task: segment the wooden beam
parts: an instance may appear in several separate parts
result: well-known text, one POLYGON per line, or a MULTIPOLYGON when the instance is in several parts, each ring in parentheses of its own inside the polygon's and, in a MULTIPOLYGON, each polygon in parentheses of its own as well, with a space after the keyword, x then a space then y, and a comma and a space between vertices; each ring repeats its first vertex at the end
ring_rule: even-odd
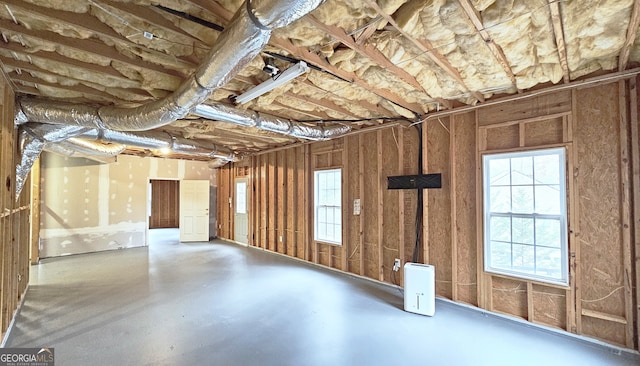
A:
POLYGON ((66 57, 54 52, 42 51, 34 51, 13 42, 3 43, 0 48, 0 55, 5 50, 11 53, 6 57, 2 57, 2 61, 11 64, 13 59, 15 62, 26 62, 15 60, 16 54, 31 60, 31 64, 39 63, 43 61, 51 64, 49 71, 61 76, 82 78, 84 74, 97 74, 108 83, 113 85, 117 85, 122 88, 130 88, 139 89, 141 82, 129 79, 111 67, 94 64, 80 61, 66 57))
MULTIPOLYGON (((367 109, 376 113, 380 116, 389 117, 394 117, 394 115, 388 110, 380 106, 366 101, 361 100, 357 102, 362 108, 367 109)), ((322 93, 334 95, 334 92, 323 88, 314 84, 310 80, 305 80, 303 83, 304 85, 317 90, 322 93)), ((335 96, 341 100, 345 100, 343 97, 335 96)), ((337 105, 336 106, 342 109, 346 110, 345 108, 337 105)))
POLYGON ((548 1, 556 44, 561 67, 563 71, 563 79, 565 83, 570 82, 570 72, 569 72, 564 34, 562 19, 560 14, 559 3, 557 0, 548 0, 548 1))
POLYGON ((119 100, 123 102, 127 102, 129 101, 124 101, 116 96, 96 88, 91 87, 84 84, 68 85, 60 83, 52 83, 43 79, 37 78, 26 72, 19 73, 15 72, 9 72, 7 76, 15 83, 21 83, 24 85, 33 86, 37 88, 40 86, 44 86, 61 90, 92 96, 98 97, 105 100, 119 100))
POLYGON ((359 260, 360 276, 366 276, 364 250, 364 230, 365 224, 364 215, 361 208, 367 209, 368 202, 365 202, 364 195, 364 141, 363 134, 358 134, 358 159, 359 157, 358 166, 358 170, 359 188, 358 197, 360 200, 361 211, 359 215, 359 240, 358 244, 360 249, 359 254, 359 260))
POLYGON ((433 98, 413 76, 403 69, 396 65, 390 60, 380 51, 370 44, 362 45, 357 44, 354 39, 350 36, 342 29, 336 26, 326 24, 320 21, 312 15, 308 15, 305 19, 312 23, 312 24, 341 42, 348 47, 352 49, 362 56, 369 59, 416 89, 422 92, 431 99, 450 109, 452 108, 451 102, 442 98, 433 98))
MULTIPOLYGON (((176 36, 185 38, 194 43, 200 43, 200 46, 206 46, 202 41, 178 27, 172 22, 159 14, 160 10, 152 6, 144 6, 131 3, 119 2, 108 0, 98 0, 101 8, 103 4, 107 6, 125 13, 129 16, 136 18, 144 23, 160 28, 176 36)), ((157 38, 155 34, 153 38, 157 38)), ((110 14, 109 14, 109 16, 115 16, 110 14)))
MULTIPOLYGON (((573 161, 568 165, 574 169, 574 171, 569 172, 569 186, 572 190, 571 194, 572 210, 570 217, 570 223, 574 225, 569 228, 570 239, 575 239, 569 243, 570 247, 570 254, 574 268, 575 278, 574 284, 575 306, 575 312, 576 316, 575 323, 575 332, 582 335, 582 279, 580 233, 581 233, 580 224, 580 188, 578 176, 576 169, 579 161, 577 141, 573 140, 571 147, 572 156, 568 157, 573 161)), ((574 88, 571 92, 572 102, 572 113, 571 117, 572 131, 578 131, 579 126, 577 109, 578 105, 577 92, 574 88)))
POLYGON ((203 10, 207 11, 226 23, 230 22, 233 17, 234 13, 228 10, 219 2, 215 0, 186 0, 186 2, 190 3, 198 7, 203 10))
POLYGON ((505 73, 510 80, 514 88, 517 88, 517 83, 515 77, 507 59, 501 47, 494 42, 484 27, 480 14, 473 5, 470 0, 458 0, 466 15, 479 33, 488 47, 502 67, 505 73))
POLYGON ((40 175, 40 159, 38 158, 34 163, 30 173, 31 175, 31 201, 30 218, 29 222, 30 226, 30 242, 31 246, 30 253, 30 264, 38 264, 40 257, 39 241, 40 237, 40 175))
POLYGON ((638 125, 638 95, 637 78, 629 79, 629 89, 630 93, 629 97, 630 115, 630 129, 632 175, 633 221, 633 229, 632 236, 634 239, 634 256, 632 259, 632 265, 635 269, 636 299, 636 333, 636 346, 640 346, 640 291, 637 289, 640 284, 640 141, 640 133, 638 125))
POLYGON ((484 96, 477 91, 470 91, 457 69, 451 65, 447 58, 442 55, 429 41, 424 39, 418 40, 410 34, 402 29, 390 15, 385 13, 375 1, 371 0, 364 0, 365 3, 372 8, 390 24, 401 34, 421 51, 425 53, 431 60, 448 74, 455 79, 465 92, 470 92, 473 97, 480 102, 484 102, 484 96))
POLYGON ((355 40, 358 45, 363 45, 375 32, 378 27, 378 22, 373 22, 366 27, 359 36, 357 36, 355 40))
MULTIPOLYGON (((405 248, 405 190, 398 190, 398 242, 399 240, 398 249, 399 252, 398 257, 401 261, 401 265, 400 269, 396 274, 396 278, 398 282, 396 285, 403 286, 404 280, 402 266, 406 263, 405 248)), ((404 128, 400 126, 398 128, 398 166, 397 175, 405 175, 404 147, 405 145, 404 128)))
POLYGON ((377 136, 377 168, 376 173, 378 177, 377 186, 377 213, 378 221, 377 219, 378 251, 378 258, 379 280, 384 282, 384 265, 385 267, 384 258, 384 213, 384 197, 383 193, 384 187, 384 180, 385 178, 382 173, 383 163, 383 158, 382 131, 378 130, 376 134, 377 136))
POLYGON ((592 310, 586 309, 582 309, 581 313, 583 317, 584 316, 592 318, 604 320, 617 323, 620 324, 626 325, 627 324, 627 320, 623 317, 592 310))
POLYGON ((73 50, 77 52, 89 54, 112 61, 118 61, 136 69, 147 69, 162 74, 166 77, 177 79, 178 84, 182 80, 185 72, 179 72, 168 69, 162 66, 145 61, 139 58, 137 59, 131 58, 122 54, 114 47, 93 39, 85 39, 62 37, 56 33, 48 31, 41 31, 28 29, 7 20, 0 20, 0 30, 10 34, 20 35, 26 38, 31 38, 50 44, 56 44, 62 47, 73 50))
POLYGON ((634 316, 633 305, 634 299, 632 273, 633 275, 632 263, 631 258, 633 253, 631 247, 631 190, 630 161, 628 141, 629 141, 629 129, 627 109, 627 90, 625 81, 621 79, 618 83, 620 147, 620 187, 621 219, 620 232, 622 243, 623 268, 624 272, 623 278, 625 306, 625 317, 627 321, 626 332, 626 344, 627 348, 634 348, 634 316))
POLYGON ((630 52, 635 42, 636 37, 640 23, 640 4, 637 0, 633 2, 633 6, 629 23, 627 30, 626 39, 620 53, 618 67, 619 71, 623 71, 627 68, 630 54, 630 52))
MULTIPOLYGON (((78 13, 64 11, 35 5, 26 2, 15 0, 6 0, 5 2, 13 8, 17 8, 40 17, 50 19, 50 23, 61 23, 69 25, 73 28, 90 32, 95 34, 101 37, 106 38, 123 47, 140 49, 141 45, 118 33, 92 15, 84 12, 81 17, 78 13)), ((153 11, 146 7, 131 5, 145 10, 134 9, 140 14, 145 14, 144 18, 131 13, 130 15, 174 33, 179 32, 180 36, 185 36, 189 38, 190 42, 199 42, 203 48, 209 48, 204 43, 190 35, 153 11), (157 24, 153 21, 158 20, 157 24)), ((143 52, 150 54, 157 58, 166 60, 167 65, 172 65, 176 70, 196 68, 197 60, 193 57, 189 60, 179 57, 175 57, 151 48, 145 47, 143 52)))
MULTIPOLYGON (((298 113, 303 114, 312 118, 313 119, 328 119, 330 118, 326 113, 322 112, 315 111, 311 111, 295 108, 289 105, 286 105, 276 100, 275 100, 270 104, 276 106, 277 106, 282 109, 289 110, 289 111, 298 113)), ((266 113, 273 114, 269 112, 268 112, 266 113)), ((284 119, 288 119, 290 118, 286 118, 284 119)))
MULTIPOLYGON (((129 101, 139 101, 142 99, 151 99, 152 95, 145 90, 134 88, 119 88, 106 86, 87 80, 79 79, 72 76, 61 75, 53 73, 51 70, 45 70, 37 66, 24 61, 17 60, 0 56, 0 62, 5 65, 5 73, 9 74, 10 73, 6 68, 17 69, 31 73, 38 73, 49 77, 61 79, 64 81, 60 84, 77 84, 81 83, 97 90, 110 89, 115 91, 116 90, 123 94, 130 94, 136 97, 131 97, 131 99, 123 99, 129 101)), ((112 96, 115 98, 122 99, 118 97, 112 96)))
POLYGON ((317 54, 305 48, 296 46, 289 40, 272 36, 270 40, 270 44, 287 52, 299 59, 316 66, 332 74, 349 83, 352 83, 374 94, 414 113, 419 114, 427 112, 422 105, 415 103, 409 103, 402 97, 389 90, 375 86, 369 84, 353 73, 342 70, 332 65, 324 58, 322 58, 317 54))
POLYGON ((450 171, 449 192, 451 205, 450 220, 450 232, 451 260, 451 270, 452 278, 451 282, 452 290, 452 301, 458 301, 458 273, 457 242, 458 238, 457 219, 457 194, 456 190, 457 176, 456 171, 457 167, 456 152, 457 148, 456 139, 456 114, 449 117, 450 122, 449 141, 450 171))
POLYGON ((578 206, 576 199, 578 196, 574 186, 577 182, 577 178, 574 173, 576 160, 574 151, 573 136, 574 115, 570 115, 566 117, 566 127, 563 128, 564 142, 567 143, 566 160, 567 165, 568 203, 569 209, 568 226, 568 233, 569 287, 566 291, 566 330, 573 333, 577 333, 577 322, 576 301, 576 288, 577 284, 576 265, 576 255, 579 245, 577 237, 577 226, 578 220, 576 207, 578 206))
POLYGON ((343 143, 342 156, 342 174, 341 172, 342 180, 341 190, 342 200, 342 217, 343 219, 341 224, 342 234, 342 245, 341 264, 340 268, 342 271, 349 272, 349 262, 348 260, 352 245, 348 239, 350 234, 348 230, 351 226, 352 216, 350 213, 349 200, 349 184, 351 169, 348 153, 349 149, 349 138, 342 138, 343 143))

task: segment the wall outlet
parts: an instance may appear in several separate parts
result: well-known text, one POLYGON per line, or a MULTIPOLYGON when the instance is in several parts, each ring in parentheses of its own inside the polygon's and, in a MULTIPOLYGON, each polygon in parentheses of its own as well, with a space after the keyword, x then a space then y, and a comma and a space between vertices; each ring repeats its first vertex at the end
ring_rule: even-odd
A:
POLYGON ((394 262, 393 271, 396 272, 400 269, 401 265, 401 260, 398 258, 396 258, 394 262))

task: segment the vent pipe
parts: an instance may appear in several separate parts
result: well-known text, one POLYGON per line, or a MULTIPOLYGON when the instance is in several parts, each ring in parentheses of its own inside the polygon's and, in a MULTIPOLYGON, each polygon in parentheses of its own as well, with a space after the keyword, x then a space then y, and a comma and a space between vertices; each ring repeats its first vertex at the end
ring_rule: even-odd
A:
POLYGON ((259 113, 254 111, 239 109, 222 103, 212 102, 199 105, 194 108, 193 114, 206 118, 233 123, 239 125, 258 128, 263 130, 295 137, 305 139, 318 141, 331 139, 343 135, 351 130, 350 126, 339 125, 326 127, 322 126, 314 126, 306 125, 300 122, 278 117, 264 113, 259 113))
POLYGON ((97 108, 81 104, 72 104, 23 98, 19 99, 17 105, 16 124, 35 122, 70 125, 84 127, 122 131, 142 131, 154 129, 168 124, 187 115, 193 108, 206 100, 214 90, 226 84, 254 59, 268 42, 273 29, 284 27, 315 9, 324 0, 246 0, 245 5, 239 8, 228 27, 220 35, 204 61, 197 69, 193 75, 186 80, 170 96, 133 108, 122 108, 107 106, 97 108))

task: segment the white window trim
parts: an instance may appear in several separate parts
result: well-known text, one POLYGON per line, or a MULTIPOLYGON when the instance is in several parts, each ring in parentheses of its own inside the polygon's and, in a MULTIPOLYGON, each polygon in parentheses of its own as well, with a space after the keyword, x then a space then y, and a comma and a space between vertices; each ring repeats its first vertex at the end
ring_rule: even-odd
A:
MULTIPOLYGON (((563 147, 557 148, 534 149, 526 151, 499 153, 487 153, 482 156, 483 192, 483 241, 484 271, 487 272, 539 282, 548 283, 556 285, 569 286, 568 249, 568 214, 566 198, 567 194, 566 171, 566 149, 563 147), (559 177, 562 194, 560 199, 561 215, 560 213, 561 256, 561 270, 562 278, 560 279, 517 271, 512 271, 501 268, 495 268, 491 267, 490 248, 490 221, 491 213, 488 207, 490 198, 489 181, 488 162, 493 159, 509 157, 545 155, 550 153, 556 153, 560 155, 560 162, 559 177)), ((548 215, 536 214, 523 214, 505 213, 510 217, 544 217, 548 215)))
POLYGON ((313 212, 314 216, 313 223, 314 241, 324 243, 335 245, 342 245, 342 234, 343 224, 342 220, 343 216, 342 211, 342 168, 337 168, 335 169, 319 169, 314 171, 314 200, 313 204, 314 210, 313 212), (318 206, 319 197, 318 196, 319 188, 317 183, 319 174, 326 173, 330 173, 332 172, 336 172, 340 173, 340 204, 339 206, 341 215, 340 230, 340 241, 331 240, 324 238, 320 239, 318 233, 318 223, 319 217, 318 213, 319 205, 318 206))

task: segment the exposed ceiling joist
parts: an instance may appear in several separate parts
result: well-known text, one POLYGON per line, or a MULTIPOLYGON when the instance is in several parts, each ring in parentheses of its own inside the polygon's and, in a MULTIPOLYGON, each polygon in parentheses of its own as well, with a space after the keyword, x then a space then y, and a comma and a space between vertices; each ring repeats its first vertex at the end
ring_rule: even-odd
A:
POLYGON ((159 65, 139 59, 133 59, 119 52, 115 47, 109 46, 97 40, 62 37, 52 32, 40 30, 32 30, 15 24, 15 23, 5 20, 0 20, 0 30, 4 33, 12 34, 35 39, 40 42, 44 42, 53 45, 58 45, 74 51, 93 55, 107 60, 111 60, 120 62, 136 69, 148 69, 163 74, 169 78, 174 78, 179 83, 185 75, 176 71, 167 69, 159 65))
POLYGON ((422 92, 429 98, 448 108, 452 107, 450 102, 441 98, 433 98, 416 79, 415 77, 393 63, 379 50, 370 44, 360 45, 342 29, 338 27, 326 24, 320 21, 312 15, 308 15, 305 19, 309 20, 313 24, 317 27, 341 42, 348 47, 352 49, 362 56, 368 58, 372 61, 413 87, 422 92))
POLYGON ((513 87, 517 89, 517 84, 515 76, 503 51, 501 47, 493 41, 491 37, 484 27, 480 14, 473 5, 470 0, 458 0, 459 3, 471 22, 479 33, 489 48, 511 82, 513 87))
POLYGON ((638 29, 640 25, 640 5, 638 1, 634 1, 631 15, 629 23, 627 30, 625 42, 619 55, 618 70, 623 71, 627 68, 631 49, 635 42, 638 29))
MULTIPOLYGON (((50 70, 45 70, 27 62, 4 57, 0 55, 0 60, 5 66, 16 69, 32 73, 38 73, 52 78, 56 78, 60 80, 64 80, 66 84, 78 84, 82 83, 88 86, 90 86, 97 90, 103 90, 105 87, 90 81, 84 80, 70 76, 64 76, 59 74, 55 74, 50 70)), ((151 99, 152 95, 142 89, 128 88, 113 88, 118 90, 120 95, 131 95, 131 98, 126 98, 122 101, 138 101, 147 99, 151 99)))
POLYGON ((557 0, 548 0, 550 10, 551 14, 551 18, 560 64, 563 71, 563 81, 567 84, 570 80, 570 74, 568 66, 566 49, 564 37, 564 32, 562 24, 562 20, 560 12, 559 5, 557 0))
POLYGON ((93 74, 105 81, 111 84, 118 84, 125 88, 138 88, 141 82, 131 80, 111 67, 98 65, 69 58, 54 52, 44 51, 34 51, 13 42, 3 43, 0 49, 0 54, 3 54, 3 49, 11 52, 5 59, 14 58, 13 53, 30 60, 34 63, 47 63, 53 65, 50 70, 56 74, 68 77, 76 77, 80 78, 86 74, 93 74), (74 69, 83 72, 74 73, 70 75, 65 72, 65 69, 74 69))
POLYGON ((385 13, 378 5, 375 1, 369 0, 364 0, 365 3, 372 8, 389 23, 401 34, 448 74, 455 79, 465 92, 470 92, 473 97, 480 102, 484 102, 484 97, 480 92, 470 90, 462 78, 459 72, 429 41, 423 39, 419 40, 414 37, 402 29, 390 15, 385 13))
POLYGON ((270 42, 272 45, 286 51, 301 60, 319 67, 324 70, 342 79, 355 84, 366 90, 392 102, 393 103, 417 114, 425 113, 424 107, 416 103, 409 103, 403 98, 389 90, 374 86, 369 84, 351 72, 340 69, 330 64, 326 59, 322 58, 317 54, 305 48, 296 46, 291 41, 275 37, 271 37, 270 42))

